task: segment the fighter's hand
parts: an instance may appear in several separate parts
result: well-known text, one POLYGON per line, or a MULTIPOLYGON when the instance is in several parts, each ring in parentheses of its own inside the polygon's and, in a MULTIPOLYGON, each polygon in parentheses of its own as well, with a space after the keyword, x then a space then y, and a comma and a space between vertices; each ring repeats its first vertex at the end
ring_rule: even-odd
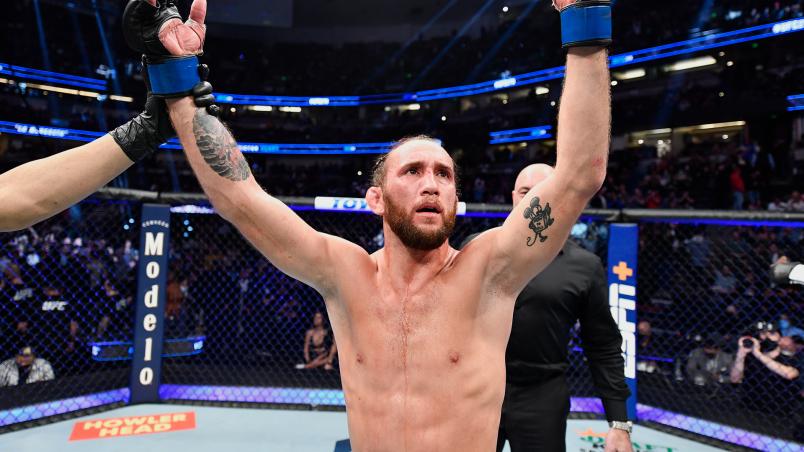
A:
MULTIPOLYGON (((207 0, 194 0, 192 4, 188 20, 183 23, 180 18, 171 19, 162 25, 159 32, 159 39, 168 51, 174 56, 197 55, 203 53, 203 46, 205 38, 206 27, 204 24, 207 7, 207 0)), ((148 0, 153 5, 158 1, 156 0, 148 0)))
POLYGON ((559 11, 563 9, 567 6, 575 2, 577 0, 553 0, 552 4, 555 9, 559 11))
POLYGON ((617 429, 611 428, 608 433, 605 440, 605 447, 604 452, 633 452, 633 447, 629 433, 621 429, 617 429))
POLYGON ((567 7, 568 6, 581 0, 553 0, 553 5, 556 10, 561 11, 567 7))
POLYGON ((203 53, 206 28, 204 24, 207 6, 207 0, 194 0, 192 4, 189 19, 183 23, 173 0, 130 0, 124 14, 124 29, 127 42, 134 50, 150 56, 176 56, 199 55, 203 53))

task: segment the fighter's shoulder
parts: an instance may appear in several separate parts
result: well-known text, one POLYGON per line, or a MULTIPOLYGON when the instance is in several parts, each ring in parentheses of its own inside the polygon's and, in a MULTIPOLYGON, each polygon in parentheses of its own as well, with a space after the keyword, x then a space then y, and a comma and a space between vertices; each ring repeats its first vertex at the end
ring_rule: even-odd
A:
POLYGON ((354 259, 358 261, 362 259, 367 260, 369 259, 369 254, 364 248, 353 242, 337 236, 324 233, 320 234, 325 238, 329 252, 331 253, 333 258, 338 258, 338 260, 347 259, 354 259))
POLYGON ((463 243, 456 257, 454 266, 465 271, 473 267, 487 269, 490 263, 490 258, 492 255, 492 251, 497 240, 496 237, 499 232, 500 228, 493 228, 466 238, 463 243))
POLYGON ((497 227, 481 232, 472 234, 466 237, 462 242, 459 248, 461 253, 470 253, 468 254, 476 253, 482 249, 486 249, 494 243, 496 236, 502 228, 497 227))

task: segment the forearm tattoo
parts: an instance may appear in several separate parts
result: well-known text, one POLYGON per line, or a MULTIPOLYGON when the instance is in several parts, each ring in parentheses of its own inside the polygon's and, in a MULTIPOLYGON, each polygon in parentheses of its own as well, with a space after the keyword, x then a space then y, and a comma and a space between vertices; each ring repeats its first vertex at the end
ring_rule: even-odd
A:
POLYGON ((193 119, 193 130, 197 145, 203 158, 212 170, 222 177, 236 182, 247 180, 251 174, 249 166, 233 137, 231 133, 220 120, 210 115, 203 109, 198 109, 193 119))
POLYGON ((543 243, 549 238, 543 234, 556 220, 551 217, 551 208, 549 203, 546 203, 545 207, 541 206, 539 197, 534 197, 531 202, 529 207, 524 210, 524 218, 529 220, 529 228, 535 233, 535 237, 529 237, 526 244, 531 248, 536 242, 543 243))

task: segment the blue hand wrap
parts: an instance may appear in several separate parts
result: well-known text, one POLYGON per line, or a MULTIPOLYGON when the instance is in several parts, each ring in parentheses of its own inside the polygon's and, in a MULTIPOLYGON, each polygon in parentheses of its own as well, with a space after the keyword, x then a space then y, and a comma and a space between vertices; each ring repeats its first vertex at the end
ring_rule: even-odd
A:
POLYGON ((585 6, 583 2, 578 2, 561 11, 562 37, 563 47, 588 46, 605 46, 611 44, 612 32, 611 5, 596 3, 585 6))
POLYGON ((190 94, 194 86, 202 81, 198 71, 199 62, 197 56, 187 56, 189 57, 172 58, 156 63, 149 63, 147 66, 148 76, 153 94, 162 97, 182 97, 190 94))

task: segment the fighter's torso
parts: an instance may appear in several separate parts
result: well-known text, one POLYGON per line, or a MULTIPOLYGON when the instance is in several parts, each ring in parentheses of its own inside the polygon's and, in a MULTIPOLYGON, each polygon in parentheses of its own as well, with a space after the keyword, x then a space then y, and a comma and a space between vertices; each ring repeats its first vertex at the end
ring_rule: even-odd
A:
POLYGON ((339 352, 339 358, 353 448, 358 451, 477 450, 487 451, 494 448, 504 390, 505 370, 504 353, 511 326, 514 297, 497 291, 488 283, 484 261, 459 256, 431 279, 401 290, 392 288, 382 268, 371 258, 359 263, 349 272, 351 279, 339 283, 338 298, 327 299, 327 305, 339 352))

